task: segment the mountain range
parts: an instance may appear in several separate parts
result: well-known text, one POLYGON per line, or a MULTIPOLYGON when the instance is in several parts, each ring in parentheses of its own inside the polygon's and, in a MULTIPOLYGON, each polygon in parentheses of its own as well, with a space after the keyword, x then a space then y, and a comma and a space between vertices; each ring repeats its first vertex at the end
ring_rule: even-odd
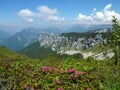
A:
POLYGON ((30 28, 29 29, 25 29, 20 32, 19 32, 12 36, 6 39, 5 38, 2 44, 2 45, 7 47, 8 48, 13 50, 18 51, 27 46, 28 45, 32 44, 33 42, 37 41, 38 35, 39 37, 39 32, 33 31, 36 29, 30 28))
MULTIPOLYGON (((104 28, 112 27, 109 25, 74 25, 76 26, 71 26, 71 28, 64 30, 63 30, 56 28, 45 28, 41 29, 31 28, 26 28, 22 30, 19 32, 18 32, 11 36, 7 35, 3 35, 5 34, 2 32, 0 34, 3 34, 1 35, 0 36, 2 39, 0 39, 0 45, 6 46, 8 48, 12 50, 19 51, 26 47, 27 46, 31 45, 32 44, 37 41, 38 41, 40 34, 43 33, 47 32, 52 33, 59 34, 64 33, 65 36, 65 33, 72 32, 81 32, 85 31, 83 32, 87 31, 88 32, 90 30, 96 30, 97 27, 99 29, 96 31, 103 30, 104 30, 104 28)), ((81 35, 80 33, 79 37, 81 35)), ((76 33, 75 35, 77 35, 76 33)))
POLYGON ((9 37, 11 34, 7 32, 3 31, 5 30, 0 30, 0 39, 4 39, 9 37))
POLYGON ((9 34, 9 33, 2 30, 0 30, 0 44, 3 43, 4 39, 5 39, 11 36, 11 34, 9 34))
POLYGON ((79 32, 64 33, 60 34, 50 33, 46 32, 48 33, 43 32, 45 33, 40 33, 38 41, 37 41, 31 45, 21 50, 21 54, 22 53, 30 57, 43 57, 49 54, 49 53, 66 54, 72 55, 73 54, 81 53, 82 51, 100 44, 105 44, 107 39, 108 39, 111 32, 111 29, 109 28, 105 29, 101 29, 90 31, 78 33, 79 32))

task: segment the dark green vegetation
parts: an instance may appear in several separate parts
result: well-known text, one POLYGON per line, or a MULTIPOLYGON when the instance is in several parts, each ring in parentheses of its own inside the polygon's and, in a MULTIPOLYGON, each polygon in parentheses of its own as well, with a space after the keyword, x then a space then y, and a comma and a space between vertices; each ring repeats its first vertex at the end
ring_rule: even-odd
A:
POLYGON ((92 30, 84 32, 77 32, 63 33, 60 35, 67 37, 71 38, 69 37, 74 37, 74 39, 83 38, 83 37, 87 39, 91 37, 92 38, 96 38, 94 37, 98 34, 101 34, 103 38, 107 38, 110 37, 111 32, 111 28, 107 28, 107 32, 99 32, 100 29, 92 30))
POLYGON ((117 20, 118 19, 113 16, 113 21, 112 19, 113 26, 113 30, 114 30, 111 36, 110 41, 110 45, 113 49, 113 51, 115 55, 115 62, 116 66, 119 60, 120 62, 120 26, 117 20))
POLYGON ((56 52, 52 51, 51 48, 47 47, 49 48, 40 47, 38 40, 37 42, 36 42, 33 44, 27 47, 20 51, 20 53, 25 54, 25 55, 30 57, 33 58, 43 58, 47 56, 47 55, 51 53, 52 54, 56 54, 56 52))

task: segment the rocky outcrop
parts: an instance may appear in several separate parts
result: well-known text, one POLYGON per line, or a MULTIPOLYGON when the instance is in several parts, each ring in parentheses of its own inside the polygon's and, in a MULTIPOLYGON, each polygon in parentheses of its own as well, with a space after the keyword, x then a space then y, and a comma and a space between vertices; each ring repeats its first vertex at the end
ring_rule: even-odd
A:
POLYGON ((98 34, 94 37, 96 38, 92 38, 90 37, 87 39, 84 37, 79 38, 75 39, 73 38, 75 37, 66 37, 58 34, 50 33, 41 33, 39 39, 40 46, 43 46, 47 48, 48 47, 50 47, 53 51, 57 51, 58 53, 62 53, 70 50, 74 50, 79 51, 83 49, 88 49, 86 48, 92 47, 96 45, 101 43, 102 44, 106 42, 106 40, 102 38, 102 35, 100 34, 98 34))
POLYGON ((87 39, 84 43, 83 49, 88 49, 86 48, 92 47, 99 44, 105 44, 106 43, 106 39, 103 39, 101 34, 97 34, 95 38, 91 38, 91 36, 88 40, 87 39))

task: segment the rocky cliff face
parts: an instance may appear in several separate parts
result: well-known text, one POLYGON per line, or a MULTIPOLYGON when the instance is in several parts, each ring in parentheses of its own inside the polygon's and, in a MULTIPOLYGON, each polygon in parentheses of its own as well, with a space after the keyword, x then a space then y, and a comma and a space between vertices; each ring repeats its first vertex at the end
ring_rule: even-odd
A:
POLYGON ((107 40, 102 38, 102 34, 98 33, 96 34, 94 38, 93 38, 90 37, 86 39, 86 37, 77 37, 79 38, 71 37, 67 37, 59 34, 49 33, 44 33, 40 34, 39 40, 40 46, 43 46, 47 48, 48 47, 50 47, 53 51, 57 51, 59 53, 64 53, 72 50, 77 51, 79 51, 83 49, 88 49, 86 48, 92 47, 96 45, 101 43, 102 44, 106 42, 106 41, 107 40))
POLYGON ((105 44, 106 43, 106 39, 103 39, 101 34, 98 34, 94 37, 96 38, 91 38, 91 37, 84 42, 83 50, 84 49, 88 49, 86 48, 92 47, 99 44, 105 44))

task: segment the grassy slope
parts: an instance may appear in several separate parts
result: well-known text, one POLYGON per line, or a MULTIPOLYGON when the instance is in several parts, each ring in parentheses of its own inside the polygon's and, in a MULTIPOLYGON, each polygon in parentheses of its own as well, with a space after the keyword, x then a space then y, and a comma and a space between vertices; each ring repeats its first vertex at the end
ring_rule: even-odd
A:
POLYGON ((27 47, 20 51, 20 53, 25 54, 25 55, 30 57, 33 58, 42 58, 46 57, 49 53, 51 53, 55 54, 56 53, 49 48, 40 47, 38 40, 37 42, 36 42, 33 44, 27 47))
POLYGON ((12 56, 19 55, 17 53, 11 50, 10 50, 3 46, 0 46, 0 55, 9 56, 9 55, 12 56))
POLYGON ((86 59, 70 57, 65 57, 64 60, 60 60, 63 59, 63 58, 52 55, 50 55, 43 60, 42 61, 38 60, 32 60, 24 56, 18 54, 4 47, 0 47, 1 52, 0 53, 0 83, 0 89, 3 90, 7 90, 8 88, 12 90, 27 90, 25 86, 28 86, 30 90, 31 89, 36 88, 39 90, 57 90, 57 88, 61 87, 65 89, 63 90, 86 90, 88 86, 89 88, 90 86, 91 90, 119 90, 120 86, 120 80, 119 76, 120 70, 119 72, 120 66, 120 62, 116 67, 113 63, 114 58, 109 61, 108 60, 100 61, 94 61, 94 59, 90 58, 86 59), (75 72, 69 73, 68 73, 67 69, 70 68, 74 68, 75 70, 84 71, 85 73, 84 75, 80 75, 75 79, 69 79, 70 75, 74 75, 75 72), (43 66, 50 66, 50 68, 44 72, 41 71, 42 67, 43 66), (61 83, 56 85, 56 79, 60 79, 61 83), (60 74, 58 70, 61 70, 65 73, 60 74), (50 72, 49 70, 53 67, 54 71, 50 72), (90 80, 89 83, 85 81, 89 79, 90 80))

